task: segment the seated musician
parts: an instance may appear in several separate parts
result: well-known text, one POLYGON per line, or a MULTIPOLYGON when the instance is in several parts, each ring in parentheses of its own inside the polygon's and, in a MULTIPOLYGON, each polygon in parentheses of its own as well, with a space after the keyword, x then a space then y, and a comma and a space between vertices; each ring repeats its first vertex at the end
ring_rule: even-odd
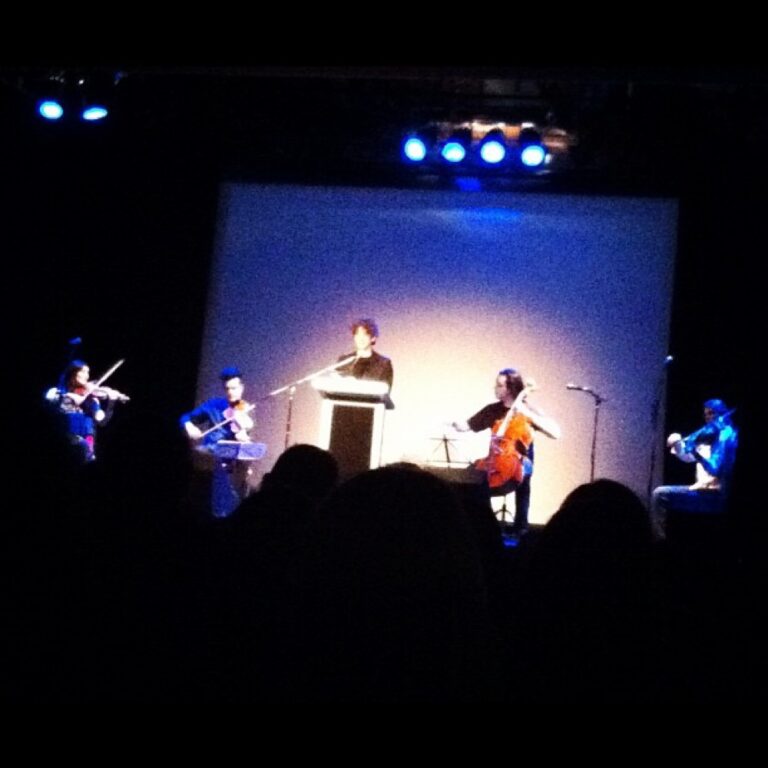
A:
POLYGON ((225 397, 213 397, 203 402, 193 410, 181 416, 180 423, 192 441, 200 441, 200 445, 209 449, 222 440, 237 440, 243 442, 249 441, 249 431, 255 426, 250 414, 251 407, 243 400, 244 384, 240 371, 234 367, 227 367, 222 370, 219 376, 224 388, 225 397))
POLYGON ((378 324, 372 318, 362 318, 355 321, 351 327, 355 351, 339 357, 339 361, 354 355, 354 360, 337 369, 338 374, 352 376, 359 379, 381 381, 386 382, 391 391, 393 380, 393 367, 390 359, 376 352, 373 348, 377 341, 379 334, 378 324))
POLYGON ((667 511, 673 510, 708 513, 722 513, 726 511, 738 443, 738 433, 731 420, 731 412, 721 399, 709 399, 704 404, 704 427, 684 438, 678 433, 671 434, 667 441, 671 454, 685 463, 696 463, 696 479, 692 485, 659 486, 653 491, 651 506, 651 519, 655 535, 660 539, 666 538, 667 511))
POLYGON ((209 398, 192 410, 180 416, 180 423, 195 448, 214 457, 215 461, 212 482, 211 512, 216 517, 228 517, 250 490, 249 478, 253 472, 248 461, 240 461, 235 458, 223 458, 217 454, 217 446, 225 441, 249 442, 254 423, 250 414, 254 408, 243 399, 244 384, 242 375, 237 367, 226 367, 219 373, 225 396, 209 398))
POLYGON ((68 364, 60 378, 59 385, 48 390, 44 398, 57 409, 64 419, 64 427, 69 441, 78 454, 78 459, 84 462, 90 462, 96 460, 95 443, 97 426, 102 427, 106 425, 112 416, 115 402, 128 402, 128 396, 116 390, 94 381, 90 381, 90 368, 84 361, 75 359, 68 364))
POLYGON ((518 534, 526 533, 528 526, 528 514, 530 503, 530 485, 534 458, 533 431, 539 431, 551 438, 556 439, 560 437, 560 428, 555 420, 541 413, 526 402, 526 397, 532 386, 526 386, 521 375, 516 369, 507 368, 500 371, 496 377, 495 390, 496 402, 487 405, 465 421, 455 421, 452 425, 456 430, 480 432, 486 429, 492 429, 491 446, 488 459, 482 461, 482 466, 487 471, 492 494, 500 496, 515 491, 515 512, 513 531, 518 534), (509 447, 514 451, 517 469, 522 471, 515 477, 496 478, 492 464, 493 457, 502 447, 505 435, 495 435, 509 414, 508 426, 515 434, 504 432, 512 437, 509 447))

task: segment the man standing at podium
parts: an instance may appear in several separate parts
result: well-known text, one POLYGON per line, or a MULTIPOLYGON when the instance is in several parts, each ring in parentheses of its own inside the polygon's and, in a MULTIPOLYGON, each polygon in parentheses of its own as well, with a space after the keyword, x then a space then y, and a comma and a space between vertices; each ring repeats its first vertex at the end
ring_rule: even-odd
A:
POLYGON ((339 374, 352 376, 356 378, 386 382, 391 391, 393 380, 393 367, 390 359, 376 352, 373 348, 379 336, 379 330, 375 320, 368 318, 360 318, 353 323, 351 327, 355 351, 337 358, 341 360, 354 355, 355 359, 351 362, 337 370, 339 374))
POLYGON ((224 388, 224 397, 211 397, 191 411, 181 416, 180 423, 196 450, 214 457, 215 461, 212 483, 212 512, 215 517, 226 517, 231 514, 242 499, 248 494, 251 469, 248 462, 218 454, 217 447, 231 441, 250 443, 249 431, 255 426, 250 414, 252 407, 243 399, 244 387, 242 375, 235 366, 222 369, 219 376, 224 388))
POLYGON ((350 360, 335 371, 343 377, 353 377, 361 382, 342 383, 339 391, 330 395, 326 393, 322 421, 325 425, 320 447, 327 448, 337 461, 341 478, 346 479, 365 470, 379 466, 383 439, 384 410, 395 408, 389 396, 393 380, 393 367, 390 359, 374 351, 379 332, 377 324, 372 318, 361 318, 354 321, 351 326, 355 351, 338 357, 339 361, 350 360))

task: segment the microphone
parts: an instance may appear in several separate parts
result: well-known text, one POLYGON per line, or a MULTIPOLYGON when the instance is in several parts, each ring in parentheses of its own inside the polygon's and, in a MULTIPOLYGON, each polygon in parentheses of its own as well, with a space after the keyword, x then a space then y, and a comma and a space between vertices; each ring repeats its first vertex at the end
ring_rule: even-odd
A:
POLYGON ((587 392, 592 392, 592 388, 578 385, 572 383, 568 383, 565 387, 569 390, 575 390, 587 392))
POLYGON ((75 337, 75 338, 69 340, 68 344, 71 346, 75 346, 81 344, 83 340, 79 337, 75 337))

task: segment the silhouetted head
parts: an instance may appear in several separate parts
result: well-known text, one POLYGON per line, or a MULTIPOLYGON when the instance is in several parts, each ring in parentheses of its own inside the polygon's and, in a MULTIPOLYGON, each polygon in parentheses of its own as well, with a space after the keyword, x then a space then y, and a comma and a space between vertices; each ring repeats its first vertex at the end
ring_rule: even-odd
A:
POLYGON ((309 444, 297 444, 290 447, 280 455, 271 471, 265 475, 262 481, 262 489, 290 489, 310 498, 321 500, 335 487, 338 477, 338 465, 336 459, 327 451, 309 444))
POLYGON ((561 568, 570 558, 572 563, 591 561, 591 567, 599 567, 599 563, 606 565, 610 561, 620 566, 631 553, 644 553, 653 540, 648 512, 639 497, 629 488, 621 483, 607 479, 600 479, 575 488, 565 499, 559 509, 546 525, 541 535, 542 543, 550 549, 555 559, 561 559, 561 568))

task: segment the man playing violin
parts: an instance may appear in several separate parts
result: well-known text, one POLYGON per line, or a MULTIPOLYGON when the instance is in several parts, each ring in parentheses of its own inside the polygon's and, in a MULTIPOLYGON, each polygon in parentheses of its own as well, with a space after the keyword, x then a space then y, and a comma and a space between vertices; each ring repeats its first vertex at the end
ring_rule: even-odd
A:
POLYGON ((685 463, 696 463, 696 479, 692 485, 659 486, 655 489, 652 496, 651 512, 652 524, 657 537, 663 540, 666 536, 667 512, 672 509, 708 513, 723 513, 726 507, 738 443, 738 433, 731 420, 731 412, 721 399, 709 399, 704 404, 704 427, 684 438, 678 433, 671 434, 666 442, 671 454, 685 463))
POLYGON ((227 517, 233 512, 241 500, 247 496, 250 489, 249 477, 252 471, 248 463, 234 458, 219 458, 216 454, 216 446, 231 441, 246 443, 250 441, 249 431, 253 429, 255 423, 250 415, 253 409, 243 398, 245 388, 242 375, 237 367, 226 367, 219 373, 224 390, 224 397, 214 397, 206 400, 191 411, 181 416, 180 424, 197 449, 215 459, 212 478, 211 499, 211 512, 216 517, 227 517))
POLYGON ((486 470, 492 495, 504 495, 515 491, 515 514, 512 531, 520 535, 527 531, 530 500, 530 486, 534 458, 533 431, 539 431, 551 438, 558 439, 561 433, 556 421, 530 406, 526 401, 527 394, 535 387, 530 383, 526 384, 518 370, 506 367, 497 374, 494 391, 497 400, 483 408, 465 421, 453 422, 452 426, 458 431, 468 431, 479 432, 489 428, 493 430, 488 458, 480 462, 482 468, 486 470), (511 462, 504 461, 503 452, 512 453, 511 462), (494 461, 499 455, 502 459, 499 465, 494 461), (499 428, 503 428, 504 434, 498 434, 499 428), (509 470, 508 478, 504 473, 508 466, 509 470))
POLYGON ((227 367, 222 370, 219 376, 224 388, 224 397, 214 397, 207 400, 180 418, 180 423, 191 440, 196 441, 202 440, 203 447, 210 447, 222 440, 237 440, 245 443, 250 439, 248 433, 255 425, 250 415, 251 407, 243 400, 244 384, 240 371, 234 367, 227 367))
POLYGON ((45 396, 46 400, 55 406, 65 419, 67 436, 83 462, 90 462, 96 460, 95 445, 96 428, 105 426, 112 416, 115 402, 127 402, 130 398, 119 391, 90 380, 90 367, 81 360, 72 360, 65 369, 60 379, 59 386, 49 389, 45 396))

